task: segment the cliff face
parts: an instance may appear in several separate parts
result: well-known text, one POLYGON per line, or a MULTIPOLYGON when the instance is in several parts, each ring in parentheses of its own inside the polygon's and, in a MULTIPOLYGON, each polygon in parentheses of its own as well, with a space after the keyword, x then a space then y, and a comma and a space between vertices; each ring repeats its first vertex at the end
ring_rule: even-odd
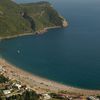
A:
POLYGON ((44 29, 45 27, 62 26, 63 26, 63 18, 60 17, 56 10, 54 10, 52 6, 47 2, 30 3, 28 4, 17 4, 14 2, 10 0, 0 0, 0 37, 4 37, 9 36, 20 34, 33 32, 44 29))

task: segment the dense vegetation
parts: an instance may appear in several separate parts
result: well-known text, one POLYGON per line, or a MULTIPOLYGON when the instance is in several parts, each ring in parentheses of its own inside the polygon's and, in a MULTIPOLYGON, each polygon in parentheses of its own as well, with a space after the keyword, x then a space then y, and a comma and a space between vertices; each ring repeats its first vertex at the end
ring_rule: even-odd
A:
POLYGON ((0 0, 0 37, 10 36, 13 35, 25 33, 28 33, 40 30, 46 27, 58 26, 62 26, 62 20, 63 20, 59 15, 56 10, 54 10, 52 6, 47 2, 32 3, 26 4, 18 4, 10 0, 0 0))
POLYGON ((8 78, 6 78, 2 75, 0 75, 0 83, 4 83, 8 81, 8 78))
POLYGON ((8 97, 3 97, 5 96, 0 97, 0 100, 39 100, 39 95, 35 93, 37 92, 30 90, 32 91, 27 90, 21 94, 15 95, 8 97))
POLYGON ((10 36, 8 35, 18 34, 28 31, 32 30, 31 29, 29 23, 30 22, 28 22, 23 18, 21 17, 20 12, 21 9, 20 6, 13 2, 9 0, 0 0, 0 36, 8 36, 6 35, 10 36))

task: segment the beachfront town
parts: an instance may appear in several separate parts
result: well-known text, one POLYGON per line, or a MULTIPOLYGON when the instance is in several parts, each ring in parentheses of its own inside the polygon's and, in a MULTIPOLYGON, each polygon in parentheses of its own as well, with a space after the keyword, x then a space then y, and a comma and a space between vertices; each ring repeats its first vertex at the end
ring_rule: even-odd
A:
POLYGON ((85 95, 73 93, 70 93, 66 91, 53 92, 49 91, 50 90, 43 92, 45 93, 39 93, 38 89, 37 91, 32 88, 28 85, 24 83, 19 80, 14 79, 9 77, 9 75, 5 73, 7 72, 6 67, 7 66, 4 66, 0 65, 0 100, 100 100, 100 95, 85 95))

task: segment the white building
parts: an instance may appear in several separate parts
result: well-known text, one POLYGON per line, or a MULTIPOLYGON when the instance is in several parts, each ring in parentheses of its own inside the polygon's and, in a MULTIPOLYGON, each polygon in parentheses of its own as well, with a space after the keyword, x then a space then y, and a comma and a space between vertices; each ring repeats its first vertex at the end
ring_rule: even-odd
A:
POLYGON ((6 71, 5 70, 3 67, 3 66, 0 65, 0 72, 6 71))
POLYGON ((44 100, 48 100, 51 99, 51 98, 49 94, 43 94, 42 97, 43 95, 44 100))
POLYGON ((92 96, 87 97, 91 100, 100 100, 92 96))
POLYGON ((3 90, 3 93, 6 95, 11 93, 11 91, 9 90, 3 90))
POLYGON ((22 86, 21 85, 16 83, 15 85, 19 90, 22 86))

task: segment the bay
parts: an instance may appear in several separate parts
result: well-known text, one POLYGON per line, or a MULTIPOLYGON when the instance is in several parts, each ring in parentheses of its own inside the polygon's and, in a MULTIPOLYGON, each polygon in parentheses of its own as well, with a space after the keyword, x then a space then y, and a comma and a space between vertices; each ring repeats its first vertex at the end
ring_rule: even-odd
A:
MULTIPOLYGON (((32 73, 52 80, 68 85, 80 88, 91 89, 96 89, 100 90, 100 1, 98 0, 83 0, 85 1, 79 0, 46 0, 48 1, 53 4, 53 5, 57 11, 65 17, 69 22, 69 27, 65 29, 56 29, 50 30, 46 33, 42 35, 26 36, 15 38, 8 40, 6 40, 0 41, 0 48, 2 48, 1 52, 0 50, 0 55, 4 58, 8 60, 10 62, 18 66, 23 69, 32 73)), ((39 0, 15 0, 19 3, 35 2, 39 0)))

